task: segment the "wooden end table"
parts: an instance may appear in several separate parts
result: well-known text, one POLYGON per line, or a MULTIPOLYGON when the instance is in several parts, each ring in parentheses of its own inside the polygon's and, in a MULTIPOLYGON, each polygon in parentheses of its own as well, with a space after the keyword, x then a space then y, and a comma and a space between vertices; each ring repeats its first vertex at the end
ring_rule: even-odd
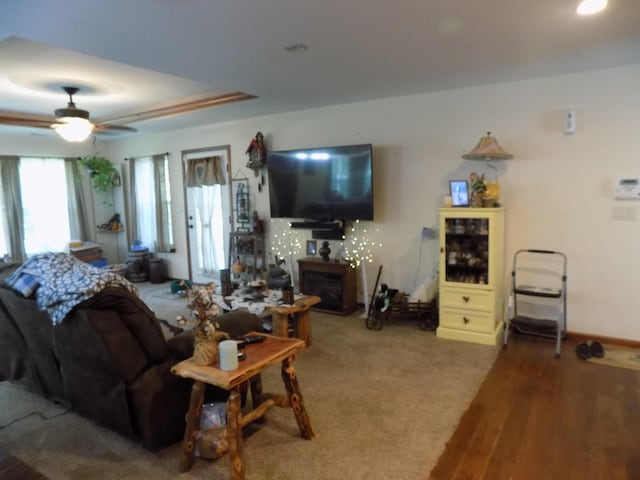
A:
POLYGON ((266 337, 263 342, 246 345, 245 349, 247 358, 239 362, 239 367, 232 371, 224 371, 212 366, 200 366, 195 364, 191 358, 174 365, 171 370, 175 375, 194 380, 187 417, 179 468, 180 472, 188 471, 192 466, 200 422, 206 384, 214 385, 230 392, 227 404, 227 420, 226 433, 229 446, 231 480, 244 480, 244 465, 242 457, 242 427, 260 418, 273 406, 292 409, 303 439, 312 439, 315 435, 307 413, 293 364, 297 353, 305 347, 304 341, 300 339, 278 337, 251 331, 250 335, 262 335, 266 337), (261 373, 264 369, 280 362, 282 377, 287 394, 262 393, 261 373), (253 410, 243 415, 241 407, 241 386, 248 381, 250 385, 253 410))
POLYGON ((273 329, 273 334, 279 337, 288 338, 288 321, 290 316, 292 316, 295 335, 298 338, 303 340, 307 346, 311 346, 311 334, 310 309, 313 305, 321 302, 321 297, 310 295, 303 295, 294 301, 293 305, 281 305, 269 307, 264 311, 272 315, 273 329))

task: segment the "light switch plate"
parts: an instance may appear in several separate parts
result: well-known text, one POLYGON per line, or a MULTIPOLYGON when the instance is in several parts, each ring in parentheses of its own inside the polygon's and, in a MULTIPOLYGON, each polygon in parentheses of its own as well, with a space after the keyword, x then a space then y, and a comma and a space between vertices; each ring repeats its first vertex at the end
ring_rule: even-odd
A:
POLYGON ((565 134, 574 134, 576 131, 576 113, 575 109, 570 109, 565 112, 564 126, 564 130, 565 134))

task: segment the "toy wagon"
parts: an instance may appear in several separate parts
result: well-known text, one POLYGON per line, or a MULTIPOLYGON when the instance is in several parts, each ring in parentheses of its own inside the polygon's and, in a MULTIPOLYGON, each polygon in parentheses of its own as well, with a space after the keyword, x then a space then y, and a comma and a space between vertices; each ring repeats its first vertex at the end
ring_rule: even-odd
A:
POLYGON ((423 330, 434 331, 438 325, 438 313, 437 296, 429 302, 412 302, 408 301, 408 295, 397 290, 390 289, 382 283, 380 293, 375 298, 372 304, 365 322, 367 328, 373 330, 381 330, 385 321, 393 319, 408 318, 412 318, 416 320, 419 328, 423 330))

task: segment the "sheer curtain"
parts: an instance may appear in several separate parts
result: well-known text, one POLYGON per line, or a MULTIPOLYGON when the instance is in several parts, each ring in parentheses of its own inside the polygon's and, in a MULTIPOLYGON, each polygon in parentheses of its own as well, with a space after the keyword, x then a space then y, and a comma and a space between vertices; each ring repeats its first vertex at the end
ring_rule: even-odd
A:
POLYGON ((130 232, 131 242, 139 242, 150 250, 154 250, 155 245, 156 219, 154 204, 155 200, 155 189, 152 156, 129 159, 131 172, 130 176, 131 182, 131 200, 132 206, 130 232))
POLYGON ((222 166, 222 161, 219 156, 196 158, 187 160, 186 167, 186 187, 196 209, 195 235, 198 240, 197 264, 201 274, 210 277, 216 276, 220 268, 225 265, 224 250, 222 205, 221 185, 226 183, 222 166))

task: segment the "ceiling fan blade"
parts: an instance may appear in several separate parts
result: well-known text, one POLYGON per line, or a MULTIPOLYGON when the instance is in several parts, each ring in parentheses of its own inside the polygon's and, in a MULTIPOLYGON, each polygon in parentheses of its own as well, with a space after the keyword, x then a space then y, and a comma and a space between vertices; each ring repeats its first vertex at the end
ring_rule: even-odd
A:
POLYGON ((43 128, 50 129, 52 124, 57 121, 55 119, 51 119, 31 117, 10 116, 6 115, 0 115, 0 124, 14 126, 24 127, 43 128))
POLYGON ((112 131, 133 132, 137 132, 137 129, 127 126, 122 125, 118 125, 104 124, 100 123, 94 125, 94 133, 108 133, 112 131))

